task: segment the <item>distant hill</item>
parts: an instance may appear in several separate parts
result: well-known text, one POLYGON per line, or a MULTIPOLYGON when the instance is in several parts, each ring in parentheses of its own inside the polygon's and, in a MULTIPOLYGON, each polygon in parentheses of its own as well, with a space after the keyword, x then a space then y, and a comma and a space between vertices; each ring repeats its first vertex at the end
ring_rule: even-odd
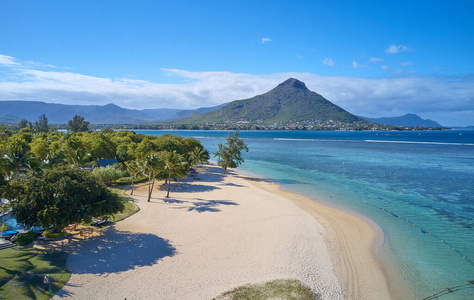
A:
POLYGON ((8 114, 3 114, 5 115, 0 115, 0 124, 16 124, 20 123, 20 122, 22 118, 21 118, 17 116, 8 114))
POLYGON ((428 119, 423 119, 415 114, 405 114, 407 115, 396 117, 391 117, 373 118, 361 117, 369 121, 380 124, 397 126, 420 127, 444 127, 436 122, 432 120, 428 119))
POLYGON ((94 124, 143 124, 167 120, 182 117, 191 114, 197 114, 207 112, 221 107, 221 105, 215 107, 201 108, 194 110, 170 109, 150 109, 138 110, 122 108, 114 104, 109 104, 101 106, 97 105, 69 105, 49 103, 33 101, 0 101, 0 111, 2 114, 0 117, 0 124, 18 124, 22 118, 32 122, 37 121, 40 115, 45 114, 50 123, 67 123, 76 114, 85 118, 85 120, 94 124))
POLYGON ((368 123, 367 121, 348 112, 327 100, 320 95, 308 89, 303 82, 293 78, 290 78, 273 89, 268 92, 249 99, 237 100, 230 103, 217 110, 198 115, 184 122, 197 124, 217 122, 235 122, 242 121, 257 122, 259 121, 267 124, 294 121, 302 121, 315 120, 326 121, 331 120, 337 122, 350 123, 357 122, 368 123))

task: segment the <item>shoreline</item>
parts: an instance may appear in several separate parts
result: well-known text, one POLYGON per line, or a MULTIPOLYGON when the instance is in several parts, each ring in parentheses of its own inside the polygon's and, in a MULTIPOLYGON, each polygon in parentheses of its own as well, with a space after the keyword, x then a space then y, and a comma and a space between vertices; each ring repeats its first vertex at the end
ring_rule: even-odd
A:
POLYGON ((208 165, 199 169, 202 180, 194 181, 190 178, 173 184, 170 197, 165 199, 165 189, 155 190, 150 203, 146 201, 148 188, 146 184, 140 184, 135 190, 133 197, 141 210, 131 217, 104 229, 101 234, 70 247, 67 265, 71 271, 71 279, 54 298, 63 297, 98 299, 136 298, 185 299, 210 299, 224 292, 245 284, 261 283, 277 279, 297 279, 321 295, 322 299, 392 299, 383 273, 371 254, 375 232, 366 222, 356 217, 317 203, 302 195, 281 190, 277 184, 264 181, 254 177, 246 177, 231 171, 225 177, 217 166, 208 165), (349 227, 352 231, 344 232, 344 226, 349 227))
POLYGON ((283 190, 278 183, 245 175, 237 175, 249 181, 258 188, 287 198, 300 208, 315 218, 324 228, 324 240, 331 256, 331 261, 343 289, 343 299, 404 299, 400 295, 392 293, 388 281, 388 275, 376 252, 385 242, 385 233, 374 221, 347 211, 329 206, 318 202, 298 193, 283 190))

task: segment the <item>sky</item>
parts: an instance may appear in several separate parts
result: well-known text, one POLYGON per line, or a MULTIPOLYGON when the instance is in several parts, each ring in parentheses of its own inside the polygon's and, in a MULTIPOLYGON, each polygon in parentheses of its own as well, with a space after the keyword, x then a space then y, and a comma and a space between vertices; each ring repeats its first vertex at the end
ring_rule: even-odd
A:
POLYGON ((445 126, 474 126, 474 1, 446 0, 300 1, 246 1, 167 1, 137 0, 133 1, 47 0, 42 1, 0 0, 0 100, 28 100, 67 104, 102 105, 113 103, 125 108, 137 109, 154 108, 179 108, 188 109, 213 106, 239 99, 246 99, 266 92, 290 77, 303 81, 309 89, 356 115, 371 117, 398 116, 411 113, 434 120, 445 126))

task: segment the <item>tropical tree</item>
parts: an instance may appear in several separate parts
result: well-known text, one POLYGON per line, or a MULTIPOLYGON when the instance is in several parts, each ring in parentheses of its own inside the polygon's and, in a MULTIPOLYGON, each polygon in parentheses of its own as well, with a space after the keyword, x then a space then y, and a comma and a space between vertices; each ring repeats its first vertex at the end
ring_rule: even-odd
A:
POLYGON ((168 177, 168 184, 167 193, 166 197, 169 197, 170 189, 170 184, 171 178, 181 177, 185 177, 188 169, 187 167, 188 165, 186 161, 183 156, 179 154, 175 151, 170 151, 165 154, 164 160, 164 169, 166 170, 168 177))
POLYGON ((88 125, 89 127, 90 122, 85 121, 84 117, 77 115, 75 115, 72 119, 68 121, 67 126, 67 130, 71 132, 88 132, 89 130, 88 125))
POLYGON ((140 161, 140 165, 143 172, 147 174, 148 180, 148 200, 146 201, 150 202, 155 182, 156 174, 156 172, 163 168, 163 161, 161 153, 153 152, 149 154, 146 157, 140 161))
POLYGON ((4 194, 10 202, 13 215, 19 223, 27 227, 37 226, 47 228, 53 226, 56 233, 69 224, 84 221, 123 211, 124 205, 119 196, 109 191, 103 184, 99 182, 87 171, 69 167, 61 167, 46 172, 42 178, 33 177, 27 180, 15 181, 11 183, 4 194))
POLYGON ((218 165, 224 168, 224 174, 226 174, 227 168, 236 168, 244 162, 242 155, 242 151, 244 150, 248 153, 248 148, 246 143, 241 139, 239 139, 239 134, 237 130, 233 135, 230 132, 226 138, 227 143, 223 144, 222 143, 218 144, 219 150, 213 154, 215 157, 219 157, 217 161, 218 165))
POLYGON ((11 169, 15 171, 17 180, 19 179, 19 175, 21 171, 26 169, 29 161, 31 159, 29 142, 31 142, 31 134, 27 133, 24 133, 13 136, 9 141, 4 158, 11 169))
POLYGON ((35 126, 34 126, 37 133, 44 133, 49 131, 48 119, 47 118, 45 114, 44 114, 39 117, 38 121, 35 122, 35 126))
MULTIPOLYGON (((190 168, 195 166, 199 163, 203 164, 204 163, 208 163, 209 157, 209 152, 201 147, 196 146, 188 155, 189 155, 190 168)), ((195 171, 194 174, 194 181, 196 181, 197 175, 197 171, 195 171)))
POLYGON ((134 189, 134 181, 135 177, 140 171, 140 166, 138 161, 136 160, 132 161, 126 161, 125 164, 130 173, 131 177, 132 184, 131 187, 131 191, 130 195, 133 195, 134 189))
POLYGON ((30 128, 34 127, 33 126, 32 123, 25 119, 22 119, 18 125, 19 129, 30 128))

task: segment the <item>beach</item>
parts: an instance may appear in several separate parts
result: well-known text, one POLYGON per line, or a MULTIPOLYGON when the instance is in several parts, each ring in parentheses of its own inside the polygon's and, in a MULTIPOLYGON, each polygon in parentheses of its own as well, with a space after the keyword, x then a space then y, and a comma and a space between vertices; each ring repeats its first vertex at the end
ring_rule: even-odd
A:
POLYGON ((261 283, 276 279, 297 279, 325 299, 391 299, 385 277, 373 254, 373 248, 377 235, 375 230, 365 221, 349 214, 322 205, 300 195, 282 191, 277 184, 231 172, 225 176, 217 166, 207 166, 199 169, 199 180, 195 182, 191 176, 179 182, 172 182, 170 198, 166 198, 164 187, 155 190, 150 202, 147 202, 148 185, 140 184, 132 196, 141 210, 131 217, 108 227, 82 243, 68 245, 68 266, 72 273, 70 280, 54 298, 99 299, 211 299, 224 292, 244 284, 261 283))

